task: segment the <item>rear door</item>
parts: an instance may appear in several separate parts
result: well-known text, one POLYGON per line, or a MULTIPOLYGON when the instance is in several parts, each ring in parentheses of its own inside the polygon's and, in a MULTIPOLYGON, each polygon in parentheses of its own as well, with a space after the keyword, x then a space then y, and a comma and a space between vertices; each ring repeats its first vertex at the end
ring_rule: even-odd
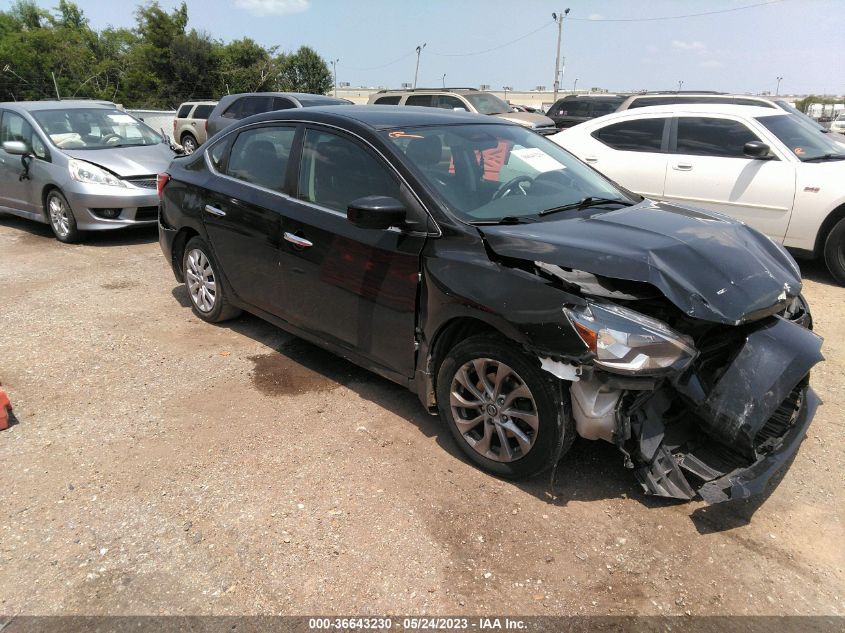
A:
POLYGON ((219 177, 211 179, 204 206, 203 219, 213 250, 236 295, 244 301, 268 312, 279 302, 284 289, 278 266, 282 219, 291 202, 285 185, 296 128, 292 125, 265 125, 245 129, 232 139, 224 139, 209 150, 209 157, 219 177))
POLYGON ((741 220, 779 242, 783 241, 789 222, 795 194, 795 170, 793 165, 775 154, 771 160, 750 159, 743 152, 744 143, 763 140, 742 119, 726 116, 695 115, 677 117, 672 134, 669 167, 666 173, 665 199, 717 211, 741 220))
POLYGON ((643 196, 658 199, 663 196, 668 158, 667 154, 670 116, 646 116, 633 117, 605 125, 592 131, 591 138, 576 149, 578 157, 621 185, 643 196))
POLYGON ((297 200, 288 209, 283 220, 280 270, 287 292, 277 309, 280 316, 319 337, 362 354, 377 364, 405 376, 412 376, 414 371, 416 310, 420 268, 419 259, 426 237, 395 230, 360 229, 346 219, 346 210, 351 200, 370 195, 387 195, 406 202, 406 209, 415 206, 393 171, 380 156, 360 140, 336 131, 313 126, 306 127, 297 179, 297 200))

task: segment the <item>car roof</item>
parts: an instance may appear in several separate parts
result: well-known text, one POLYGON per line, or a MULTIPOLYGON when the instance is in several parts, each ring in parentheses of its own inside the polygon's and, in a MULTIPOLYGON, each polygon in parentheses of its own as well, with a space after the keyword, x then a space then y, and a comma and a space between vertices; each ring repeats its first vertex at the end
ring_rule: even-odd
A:
POLYGON ((306 108, 292 109, 262 113, 249 117, 243 121, 256 122, 276 120, 314 120, 318 122, 330 122, 353 121, 376 130, 418 126, 483 123, 500 125, 516 125, 503 119, 487 115, 426 107, 385 105, 337 105, 333 106, 315 106, 306 108))
POLYGON ((749 117, 789 115, 785 111, 763 106, 736 105, 732 104, 714 104, 693 102, 689 103, 658 105, 635 108, 609 114, 601 118, 632 116, 639 114, 676 113, 691 114, 699 113, 704 114, 718 114, 749 117))
POLYGON ((238 93, 227 95, 227 97, 260 96, 281 96, 292 97, 298 99, 318 100, 333 101, 341 101, 341 98, 326 95, 298 92, 251 92, 247 93, 238 93))
POLYGON ((43 101, 25 101, 7 102, 0 104, 0 107, 11 108, 17 108, 21 110, 30 111, 87 108, 92 108, 115 109, 116 105, 110 102, 91 100, 45 100, 43 101))

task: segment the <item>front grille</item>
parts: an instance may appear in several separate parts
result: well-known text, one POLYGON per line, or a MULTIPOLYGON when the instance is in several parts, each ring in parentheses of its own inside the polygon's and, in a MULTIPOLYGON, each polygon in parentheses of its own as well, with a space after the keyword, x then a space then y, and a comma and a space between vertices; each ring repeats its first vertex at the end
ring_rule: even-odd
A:
POLYGON ((135 219, 137 221, 155 220, 158 216, 158 206, 149 206, 147 207, 139 207, 136 212, 135 219))
POLYGON ((138 187, 152 189, 157 189, 157 177, 153 176, 145 176, 143 177, 139 177, 127 178, 126 181, 138 187))
POLYGON ((771 449, 776 448, 782 438, 794 424, 803 401, 804 390, 808 382, 806 378, 796 386, 766 423, 759 431, 754 439, 754 446, 758 453, 764 453, 771 449))

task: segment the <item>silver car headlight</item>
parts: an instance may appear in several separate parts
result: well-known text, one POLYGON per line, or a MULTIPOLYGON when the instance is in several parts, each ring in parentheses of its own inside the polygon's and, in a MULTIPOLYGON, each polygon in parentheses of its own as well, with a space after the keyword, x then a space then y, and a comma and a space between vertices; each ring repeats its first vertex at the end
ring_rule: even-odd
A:
POLYGON ((594 364, 612 372, 628 374, 656 374, 683 370, 698 354, 690 337, 681 334, 660 321, 614 304, 588 301, 586 306, 572 307, 567 306, 562 309, 578 335, 595 357, 594 364))
POLYGON ((126 187, 126 185, 123 181, 107 171, 93 164, 77 159, 71 159, 68 164, 70 175, 72 179, 82 183, 126 187))

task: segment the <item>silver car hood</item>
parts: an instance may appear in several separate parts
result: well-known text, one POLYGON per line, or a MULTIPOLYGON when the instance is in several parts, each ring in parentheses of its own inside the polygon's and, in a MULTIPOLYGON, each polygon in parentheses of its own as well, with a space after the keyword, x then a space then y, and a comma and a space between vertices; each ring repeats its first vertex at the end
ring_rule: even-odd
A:
POLYGON ((525 127, 537 128, 544 127, 555 127, 554 121, 544 115, 535 113, 511 112, 507 112, 494 115, 500 118, 516 123, 525 127))
POLYGON ((65 149, 61 151, 70 157, 89 162, 106 169, 122 178, 137 176, 158 174, 166 170, 175 154, 165 142, 154 145, 100 149, 65 149))

